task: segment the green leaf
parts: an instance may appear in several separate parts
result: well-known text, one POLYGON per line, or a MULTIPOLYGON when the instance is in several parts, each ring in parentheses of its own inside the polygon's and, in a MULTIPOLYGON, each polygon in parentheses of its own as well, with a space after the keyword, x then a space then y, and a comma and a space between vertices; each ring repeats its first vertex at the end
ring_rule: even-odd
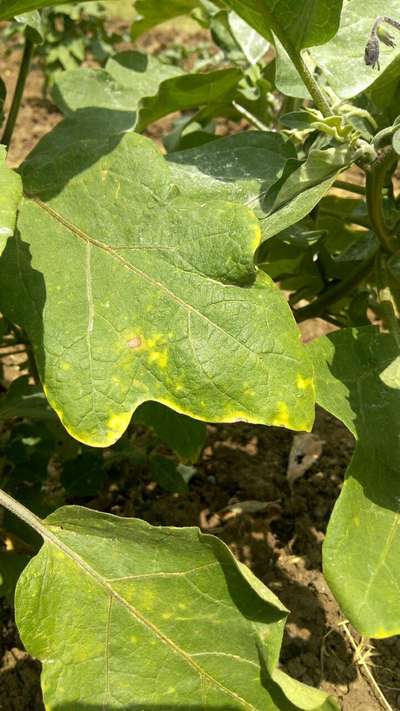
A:
POLYGON ((187 110, 205 105, 210 106, 229 105, 235 97, 238 84, 242 77, 241 71, 234 68, 218 70, 202 74, 182 74, 181 70, 162 63, 156 59, 137 52, 124 52, 112 58, 107 62, 106 69, 79 69, 61 73, 55 83, 52 93, 53 100, 66 116, 79 109, 90 108, 99 108, 131 112, 131 124, 141 133, 148 125, 173 112, 187 110))
POLYGON ((96 108, 113 109, 132 112, 132 126, 137 118, 133 112, 137 110, 138 104, 142 97, 157 95, 161 83, 173 77, 183 74, 179 68, 162 63, 154 57, 135 51, 126 51, 115 55, 107 61, 105 69, 82 68, 66 71, 59 74, 52 89, 52 98, 60 110, 66 115, 83 108, 96 108))
POLYGON ((290 679, 276 669, 286 611, 275 596, 243 566, 236 561, 222 542, 195 529, 157 528, 139 520, 119 518, 74 506, 61 508, 43 523, 45 542, 39 554, 24 571, 18 583, 16 595, 16 617, 19 631, 26 649, 43 663, 42 685, 46 707, 89 710, 93 705, 108 709, 169 707, 174 708, 243 711, 294 711, 298 709, 333 711, 338 707, 327 695, 290 679), (285 694, 295 699, 293 706, 285 694))
POLYGON ((0 553, 0 598, 5 597, 7 601, 10 605, 14 605, 14 598, 17 581, 23 570, 30 560, 28 555, 11 551, 2 551, 0 553))
POLYGON ((6 165, 6 150, 4 146, 0 146, 0 256, 5 246, 7 238, 13 235, 15 227, 18 206, 22 196, 22 185, 20 177, 6 165))
POLYGON ((150 458, 150 468, 152 479, 158 483, 164 490, 174 493, 187 494, 189 490, 188 486, 183 477, 180 473, 176 463, 170 459, 157 455, 150 458))
POLYGON ((99 450, 89 450, 83 452, 73 459, 65 462, 61 478, 61 482, 65 489, 67 497, 89 497, 97 494, 104 483, 106 476, 102 454, 99 450))
POLYGON ((342 0, 300 0, 225 0, 227 4, 251 26, 267 39, 271 38, 271 31, 276 35, 284 46, 290 44, 298 50, 325 43, 334 36, 338 28, 342 6, 342 0))
POLYGON ((182 461, 193 463, 197 461, 205 444, 207 434, 205 424, 190 418, 179 414, 159 403, 151 402, 147 402, 140 406, 135 413, 134 418, 134 423, 144 425, 152 428, 158 437, 170 447, 179 457, 182 461))
POLYGON ((263 238, 267 239, 271 237, 304 218, 320 201, 328 192, 337 177, 351 162, 351 156, 346 145, 341 147, 311 150, 306 160, 295 170, 290 172, 286 180, 282 178, 282 184, 268 210, 264 205, 264 210, 270 213, 261 220, 263 238))
POLYGON ((131 35, 134 41, 142 34, 157 25, 181 15, 188 14, 199 5, 199 0, 137 0, 135 4, 135 9, 138 14, 132 26, 131 35))
POLYGON ((197 148, 172 153, 167 156, 171 169, 174 182, 184 194, 189 194, 198 201, 210 200, 214 198, 232 200, 249 206, 261 217, 265 216, 263 205, 264 196, 282 176, 287 161, 296 157, 294 146, 277 132, 255 132, 237 134, 217 140, 197 148))
POLYGON ((397 154, 400 155, 400 130, 398 130, 393 134, 392 143, 393 147, 397 154))
POLYGON ((400 480, 398 475, 400 466, 400 358, 397 344, 391 336, 379 333, 378 329, 368 326, 362 328, 343 330, 317 340, 308 347, 314 363, 317 387, 317 400, 320 405, 344 422, 357 439, 357 446, 346 476, 346 480, 330 521, 323 551, 325 576, 345 615, 362 634, 369 637, 382 638, 400 633, 400 480))
POLYGON ((0 126, 1 126, 4 120, 4 105, 6 98, 7 90, 6 92, 6 87, 4 81, 3 81, 0 76, 0 126))
POLYGON ((242 78, 242 71, 233 67, 203 74, 189 74, 169 80, 161 84, 157 96, 143 98, 141 102, 136 130, 143 131, 147 126, 173 111, 190 109, 205 105, 209 106, 230 103, 234 100, 239 82, 242 78))
POLYGON ((24 13, 15 17, 15 19, 18 23, 24 27, 24 31, 26 36, 30 38, 34 44, 41 44, 44 40, 44 30, 42 21, 40 13, 36 10, 36 11, 24 13))
MULTIPOLYGON (((51 0, 0 0, 0 20, 7 20, 27 12, 56 4, 51 0)), ((67 0, 57 0, 57 6, 67 2, 67 0)))
POLYGON ((232 34, 243 53, 251 65, 256 64, 264 55, 268 51, 270 44, 261 35, 238 15, 234 12, 230 12, 228 15, 228 21, 232 34))
POLYGON ((4 421, 16 417, 20 417, 29 418, 37 420, 45 420, 53 418, 53 413, 49 407, 45 396, 42 389, 35 385, 30 383, 29 376, 22 376, 11 383, 5 395, 0 398, 0 421, 4 421))
POLYGON ((76 140, 76 124, 68 120, 36 148, 22 169, 26 196, 19 212, 19 237, 10 240, 0 262, 0 311, 14 322, 22 325, 29 335, 47 397, 70 434, 91 446, 106 446, 116 441, 125 430, 134 411, 142 403, 151 399, 199 420, 232 422, 238 420, 286 426, 295 429, 309 429, 314 417, 312 371, 305 350, 299 341, 298 330, 284 296, 268 277, 255 271, 253 257, 261 239, 258 221, 248 208, 221 201, 196 202, 189 195, 181 196, 172 179, 170 167, 150 140, 133 133, 76 140))
MULTIPOLYGON (((382 0, 354 0, 345 4, 338 33, 328 44, 311 51, 312 60, 321 68, 324 79, 338 96, 344 99, 354 97, 369 88, 377 89, 381 83, 385 84, 390 80, 398 77, 400 64, 400 56, 397 49, 380 44, 380 60, 381 72, 377 71, 366 65, 364 61, 364 52, 371 30, 376 19, 383 14, 382 0)), ((400 0, 387 0, 384 5, 384 14, 399 20, 400 16, 400 0)), ((393 33, 400 38, 400 34, 394 29, 393 33)))

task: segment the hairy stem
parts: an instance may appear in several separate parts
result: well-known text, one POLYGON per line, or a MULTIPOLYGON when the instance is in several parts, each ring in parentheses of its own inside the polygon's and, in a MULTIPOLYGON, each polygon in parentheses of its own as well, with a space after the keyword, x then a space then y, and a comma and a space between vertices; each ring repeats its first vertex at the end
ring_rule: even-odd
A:
POLYGON ((392 254, 397 251, 398 247, 395 237, 386 224, 383 207, 383 191, 388 173, 393 171, 398 159, 392 148, 390 148, 382 153, 366 172, 366 194, 368 210, 371 226, 377 237, 381 243, 382 249, 387 253, 392 254))
POLYGON ((366 278, 373 268, 375 261, 375 255, 364 262, 353 271, 348 277, 337 284, 330 287, 314 301, 306 306, 294 310, 294 316, 297 322, 299 323, 308 319, 323 316, 328 307, 344 298, 348 293, 352 292, 355 287, 366 278))
POLYGON ((1 143, 9 149, 14 131, 26 82, 34 49, 34 44, 30 38, 26 36, 23 54, 18 76, 17 82, 14 93, 11 106, 1 141, 1 143))

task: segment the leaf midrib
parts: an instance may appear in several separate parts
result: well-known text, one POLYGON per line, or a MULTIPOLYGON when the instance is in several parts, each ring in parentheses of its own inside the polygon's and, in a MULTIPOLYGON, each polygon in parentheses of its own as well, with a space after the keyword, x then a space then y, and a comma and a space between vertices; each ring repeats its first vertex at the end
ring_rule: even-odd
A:
MULTIPOLYGON (((193 306, 182 299, 173 292, 164 284, 154 279, 148 274, 126 260, 111 247, 92 237, 71 222, 51 207, 37 197, 26 196, 34 203, 73 234, 87 244, 87 242, 107 253, 113 258, 121 263, 124 268, 132 272, 152 285, 152 286, 161 290, 186 311, 192 312, 201 319, 230 339, 249 353, 257 360, 265 372, 269 375, 269 370, 260 354, 253 350, 245 343, 236 338, 233 334, 227 331, 214 321, 193 306)), ((299 359, 288 355, 287 353, 276 353, 271 351, 266 355, 271 356, 277 356, 299 363, 299 359)), ((221 288, 225 285, 221 283, 221 288)))
POLYGON ((57 536, 52 529, 63 528, 52 524, 46 524, 46 522, 42 522, 42 526, 41 535, 45 538, 45 543, 54 545, 76 564, 89 577, 93 579, 106 591, 109 596, 130 612, 135 619, 146 627, 163 643, 173 652, 182 657, 187 664, 195 670, 200 677, 204 677, 207 681, 232 698, 243 705, 249 711, 259 711, 255 706, 241 697, 240 695, 224 686, 222 683, 215 679, 198 664, 193 660, 192 656, 180 647, 172 640, 168 637, 153 623, 149 620, 135 607, 126 600, 109 584, 108 580, 104 578, 74 550, 61 540, 57 536))

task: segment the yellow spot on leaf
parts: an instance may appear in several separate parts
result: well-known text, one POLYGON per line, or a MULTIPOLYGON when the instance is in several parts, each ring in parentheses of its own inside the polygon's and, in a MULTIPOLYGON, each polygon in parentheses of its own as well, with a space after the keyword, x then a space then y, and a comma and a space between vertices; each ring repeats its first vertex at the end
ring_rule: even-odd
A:
POLYGON ((126 429, 131 419, 131 412, 123 412, 121 413, 112 415, 107 421, 107 428, 114 433, 118 433, 122 434, 126 429))
POLYGON ((251 243, 251 247, 254 252, 256 251, 256 250, 259 246, 262 240, 262 234, 261 229, 259 224, 258 223, 253 226, 252 227, 253 237, 251 243))
POLYGON ((104 183, 107 177, 109 172, 108 169, 102 169, 101 172, 101 179, 103 183, 104 183))
POLYGON ((280 426, 289 427, 289 412, 288 407, 286 403, 281 400, 278 404, 278 409, 277 413, 273 419, 271 423, 275 426, 280 426))
POLYGON ((150 363, 156 363, 158 364, 160 368, 164 369, 167 367, 168 361, 168 355, 167 351, 153 351, 149 353, 149 357, 148 358, 150 363))
POLYGON ((354 516, 353 518, 353 522, 356 527, 359 527, 360 525, 360 520, 358 516, 354 516))
POLYGON ((171 619, 172 615, 173 614, 169 612, 165 612, 162 614, 162 618, 166 620, 171 619))
POLYGON ((297 374, 296 382, 297 386, 298 389, 305 390, 309 388, 313 387, 313 380, 310 376, 310 378, 304 378, 301 374, 297 374))
POLYGON ((62 370, 67 371, 71 369, 71 364, 69 362, 65 361, 64 360, 61 365, 62 370))

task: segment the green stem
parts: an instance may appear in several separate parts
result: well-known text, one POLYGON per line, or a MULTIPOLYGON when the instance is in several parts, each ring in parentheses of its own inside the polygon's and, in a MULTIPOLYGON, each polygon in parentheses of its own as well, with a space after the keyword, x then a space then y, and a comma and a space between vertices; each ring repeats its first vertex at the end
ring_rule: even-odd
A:
POLYGON ((317 108, 325 117, 332 115, 332 112, 325 96, 303 59, 301 52, 297 51, 293 45, 286 40, 285 43, 285 48, 288 54, 299 74, 304 84, 308 90, 317 108))
POLYGON ((23 521, 38 533, 43 538, 49 538, 49 531, 43 522, 34 514, 28 509, 4 491, 5 490, 0 489, 0 505, 7 509, 13 514, 23 521))
POLYGON ((255 126, 258 130, 263 131, 270 131, 270 128, 256 117, 244 107, 237 102, 232 100, 232 105, 238 112, 241 115, 250 123, 255 126))
POLYGON ((382 309, 383 320, 391 334, 392 334, 400 351, 400 326, 398 318, 399 305, 396 300, 396 296, 390 286, 386 261, 386 255, 382 254, 378 260, 376 265, 377 271, 378 300, 382 309))
POLYGON ((34 44, 30 38, 26 36, 23 54, 17 81, 8 117, 1 140, 1 143, 9 149, 20 107, 22 98, 24 91, 27 78, 34 49, 34 44))
POLYGON ((294 310, 294 317, 298 323, 311 318, 315 318, 323 315, 329 306, 339 301, 350 292, 361 282, 366 278, 373 268, 375 261, 375 255, 364 262, 347 277, 335 285, 330 287, 314 301, 306 306, 294 310))
POLYGON ((386 224, 384 215, 382 195, 388 173, 393 171, 398 159, 392 148, 382 153, 366 172, 366 194, 369 216, 372 228, 379 240, 384 251, 391 254, 397 251, 398 247, 395 237, 386 224))
POLYGON ((360 195, 364 196, 366 191, 364 187, 353 183, 341 180, 336 180, 333 185, 334 188, 337 188, 360 195))

